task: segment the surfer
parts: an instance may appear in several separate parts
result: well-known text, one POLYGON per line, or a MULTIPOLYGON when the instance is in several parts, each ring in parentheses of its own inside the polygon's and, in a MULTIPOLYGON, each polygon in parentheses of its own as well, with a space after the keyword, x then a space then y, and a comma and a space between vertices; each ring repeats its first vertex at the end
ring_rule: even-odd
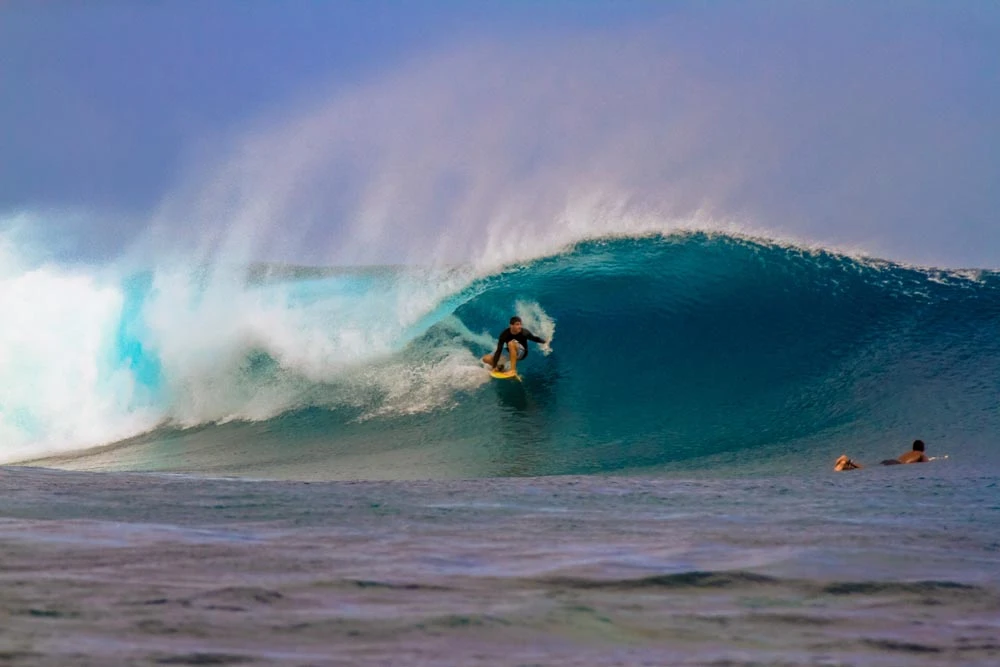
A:
POLYGON ((913 442, 912 450, 905 453, 896 459, 888 459, 881 461, 881 465, 890 465, 927 462, 932 460, 925 455, 925 445, 923 441, 918 439, 913 442))
MULTIPOLYGON (((881 465, 890 465, 914 463, 927 462, 942 459, 948 459, 949 455, 945 455, 934 457, 928 457, 925 453, 925 443, 920 439, 913 441, 912 450, 905 453, 896 459, 885 459, 880 462, 881 465)), ((835 462, 834 471, 841 471, 859 469, 864 466, 852 460, 846 454, 840 456, 835 462)))
POLYGON ((482 357, 482 362, 490 366, 493 371, 503 367, 497 365, 506 345, 510 360, 510 371, 516 371, 516 362, 528 356, 527 344, 528 340, 541 344, 546 344, 545 340, 534 335, 523 327, 521 318, 517 316, 512 316, 509 321, 510 326, 499 335, 496 351, 492 354, 487 354, 482 357))
POLYGON ((835 462, 834 471, 844 471, 848 470, 861 469, 863 466, 855 462, 845 454, 840 456, 835 462))

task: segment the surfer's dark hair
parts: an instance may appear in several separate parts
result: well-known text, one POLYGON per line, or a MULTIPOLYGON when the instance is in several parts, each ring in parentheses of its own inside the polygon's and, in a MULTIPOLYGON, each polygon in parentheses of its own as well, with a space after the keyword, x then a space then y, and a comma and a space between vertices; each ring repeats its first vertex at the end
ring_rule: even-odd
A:
POLYGON ((522 322, 522 319, 518 316, 514 316, 510 318, 509 323, 511 325, 522 322))
POLYGON ((925 451, 925 443, 921 440, 918 439, 913 442, 913 451, 918 451, 922 452, 925 451))

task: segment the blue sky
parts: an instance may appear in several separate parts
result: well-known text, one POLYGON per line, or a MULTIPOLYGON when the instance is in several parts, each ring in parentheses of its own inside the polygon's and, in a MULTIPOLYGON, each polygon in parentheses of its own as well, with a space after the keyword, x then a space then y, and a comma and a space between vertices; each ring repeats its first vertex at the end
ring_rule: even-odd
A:
POLYGON ((750 227, 923 263, 999 267, 1000 258, 1000 7, 994 3, 602 2, 106 2, 3 3, 0 7, 0 215, 37 211, 38 235, 67 236, 80 257, 107 257, 122 252, 152 227, 169 227, 177 237, 205 239, 204 228, 251 229, 268 249, 281 232, 280 259, 338 262, 408 260, 441 250, 427 238, 455 238, 445 255, 455 258, 504 224, 516 234, 555 234, 555 226, 582 228, 565 214, 594 215, 581 201, 595 191, 633 208, 682 218, 704 210, 711 218, 745 220, 750 227))
POLYGON ((409 59, 463 38, 494 35, 516 41, 519 35, 625 23, 664 12, 657 3, 491 2, 270 2, 237 0, 136 2, 106 0, 95 2, 12 3, 0 8, 0 55, 7 91, 0 118, 11 131, 3 138, 5 158, 0 186, 0 206, 47 202, 145 206, 161 195, 178 163, 183 143, 225 131, 242 120, 274 107, 311 86, 346 85, 372 77, 409 59))

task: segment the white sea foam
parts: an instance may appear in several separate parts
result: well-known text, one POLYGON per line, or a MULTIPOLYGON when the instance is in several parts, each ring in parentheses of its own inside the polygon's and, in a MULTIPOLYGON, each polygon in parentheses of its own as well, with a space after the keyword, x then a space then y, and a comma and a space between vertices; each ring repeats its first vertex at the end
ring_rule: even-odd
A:
POLYGON ((121 289, 83 271, 72 271, 49 265, 25 266, 6 243, 0 266, 0 375, 0 461, 9 461, 41 454, 105 443, 150 428, 157 420, 156 413, 135 404, 141 394, 128 367, 117 358, 115 346, 123 300, 121 289))
POLYGON ((446 298, 469 283, 468 269, 406 269, 341 273, 323 278, 250 285, 244 270, 225 265, 166 264, 149 273, 149 288, 135 287, 123 265, 72 268, 35 259, 12 230, 0 236, 0 460, 7 462, 107 443, 137 434, 164 423, 185 426, 238 419, 263 420, 295 407, 349 400, 342 388, 364 383, 379 390, 386 410, 415 411, 444 405, 455 388, 469 386, 468 370, 478 368, 467 349, 405 363, 395 360, 406 345, 453 309, 446 298))
POLYGON ((540 349, 546 356, 551 354, 553 340, 555 333, 555 322, 545 311, 540 304, 534 301, 526 301, 518 300, 515 305, 515 312, 521 318, 525 327, 533 333, 544 339, 547 343, 541 344, 540 349))

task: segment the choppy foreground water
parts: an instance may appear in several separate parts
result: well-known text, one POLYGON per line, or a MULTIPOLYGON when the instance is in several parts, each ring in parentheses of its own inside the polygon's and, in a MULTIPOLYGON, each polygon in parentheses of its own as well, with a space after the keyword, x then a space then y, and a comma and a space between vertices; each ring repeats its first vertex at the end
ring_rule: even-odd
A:
POLYGON ((0 665, 754 665, 996 665, 1000 658, 1000 476, 972 468, 938 463, 840 474, 746 479, 676 479, 577 477, 418 482, 266 482, 118 473, 87 473, 0 467, 0 665))

